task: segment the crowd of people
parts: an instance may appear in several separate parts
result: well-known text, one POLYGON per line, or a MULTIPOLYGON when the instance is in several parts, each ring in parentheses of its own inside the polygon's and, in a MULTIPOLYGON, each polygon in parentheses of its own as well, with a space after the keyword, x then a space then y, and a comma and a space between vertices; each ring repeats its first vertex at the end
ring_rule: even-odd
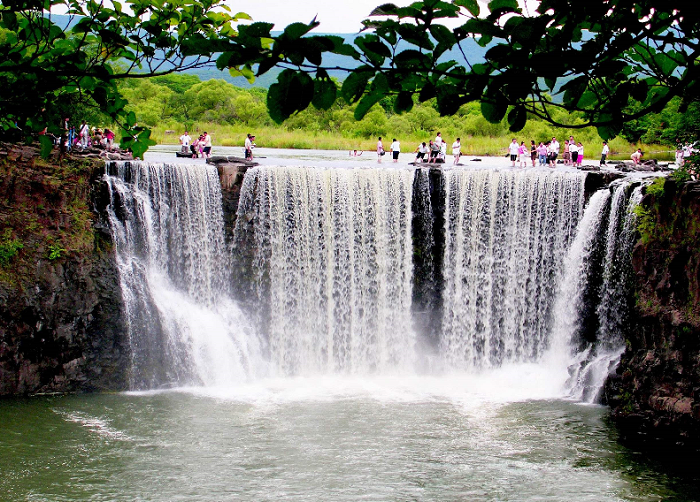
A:
MULTIPOLYGON (((71 124, 69 118, 64 118, 62 126, 64 131, 65 145, 67 152, 74 149, 85 150, 92 148, 103 149, 109 151, 119 148, 115 144, 116 133, 108 128, 90 127, 84 119, 77 128, 71 124)), ((54 137, 56 144, 60 144, 60 138, 54 137)), ((47 134, 46 129, 39 134, 47 134)))
MULTIPOLYGON (((562 153, 562 146, 555 137, 548 141, 542 141, 537 144, 533 139, 528 146, 523 140, 519 143, 514 137, 508 148, 508 154, 512 166, 526 167, 530 162, 533 168, 538 165, 543 166, 555 167, 561 152, 561 160, 565 166, 571 166, 576 167, 581 166, 584 158, 584 147, 582 143, 575 141, 574 137, 570 136, 564 143, 562 153)), ((603 149, 601 153, 601 165, 605 164, 609 150, 607 142, 603 142, 603 149)))
MULTIPOLYGON (((555 167, 558 161, 566 166, 581 167, 584 157, 584 146, 580 141, 576 141, 572 135, 564 143, 563 148, 554 136, 551 140, 536 143, 533 139, 528 146, 523 140, 519 142, 514 138, 508 148, 508 155, 512 166, 527 167, 530 163, 532 167, 543 166, 555 167)), ((415 151, 415 162, 426 163, 446 163, 448 153, 448 142, 439 131, 434 139, 419 144, 415 151)), ((462 155, 461 146, 461 138, 456 138, 451 147, 454 165, 458 164, 462 155)), ((394 162, 397 162, 401 150, 400 143, 397 139, 393 139, 389 151, 394 162)), ((378 163, 382 163, 382 158, 387 152, 384 148, 382 137, 379 136, 376 149, 378 163)), ((600 166, 605 165, 610 151, 606 141, 604 141, 601 152, 600 166)), ((352 150, 350 156, 360 156, 363 151, 352 150)), ((637 159, 633 154, 632 161, 640 162, 641 154, 637 159)))
POLYGON ((194 139, 189 135, 188 131, 185 131, 183 135, 179 139, 181 146, 181 151, 185 153, 189 152, 193 158, 211 158, 212 140, 210 135, 206 131, 194 139))

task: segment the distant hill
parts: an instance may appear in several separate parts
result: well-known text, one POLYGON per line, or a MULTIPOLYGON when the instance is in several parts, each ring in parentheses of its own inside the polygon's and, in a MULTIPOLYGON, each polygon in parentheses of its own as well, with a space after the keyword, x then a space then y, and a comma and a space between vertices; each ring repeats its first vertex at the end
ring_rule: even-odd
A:
MULTIPOLYGON (((255 87, 268 89, 276 80, 282 70, 275 67, 257 79, 252 85, 243 77, 232 77, 228 71, 220 71, 212 64, 211 66, 187 71, 185 73, 197 75, 201 80, 222 79, 238 87, 245 88, 255 87)), ((474 40, 469 39, 461 43, 464 53, 472 64, 483 62, 483 56, 486 50, 478 45, 474 40)), ((323 59, 323 66, 355 68, 362 64, 352 58, 331 54, 324 54, 323 59)), ((75 24, 78 20, 76 16, 60 15, 52 15, 51 19, 58 26, 64 30, 75 24)), ((453 50, 444 54, 440 60, 446 61, 452 59, 460 63, 464 63, 464 58, 459 50, 453 50)), ((342 37, 348 43, 352 43, 359 34, 323 33, 315 33, 315 35, 333 35, 342 37)), ((347 73, 333 70, 330 75, 342 81, 347 77, 347 73)), ((278 34, 282 32, 272 32, 278 34)))
MULTIPOLYGON (((217 79, 223 79, 238 87, 245 88, 255 87, 268 89, 276 80, 282 69, 274 68, 258 78, 251 85, 244 77, 233 77, 226 71, 221 72, 214 67, 187 71, 199 76, 201 80, 217 79)), ((462 49, 471 64, 484 63, 484 55, 487 49, 481 47, 472 39, 468 39, 462 42, 462 49)), ((351 58, 327 53, 323 57, 323 66, 334 67, 356 68, 363 64, 351 58)), ((454 60, 465 65, 464 57, 458 48, 445 53, 439 60, 443 61, 454 60)), ((359 34, 319 33, 315 35, 329 35, 340 36, 348 43, 352 43, 359 34)), ((330 75, 342 81, 347 77, 347 73, 339 71, 329 71, 330 75)), ((402 50, 401 43, 398 50, 402 50)))

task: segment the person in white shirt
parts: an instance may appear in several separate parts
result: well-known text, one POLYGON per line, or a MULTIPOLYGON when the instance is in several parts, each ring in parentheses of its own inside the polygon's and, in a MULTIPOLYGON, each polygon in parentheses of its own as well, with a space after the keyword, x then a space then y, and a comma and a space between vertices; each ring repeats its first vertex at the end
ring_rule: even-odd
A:
POLYGON ((446 162, 447 146, 447 142, 443 140, 441 144, 440 145, 440 158, 444 164, 446 162))
POLYGON ((455 142, 453 143, 452 148, 452 153, 454 157, 454 162, 452 162, 456 165, 458 163, 461 156, 461 145, 460 138, 457 138, 455 142))
POLYGON ((191 137, 189 135, 188 131, 185 131, 183 135, 179 137, 180 143, 180 144, 188 149, 190 145, 191 141, 191 137))
POLYGON ((570 143, 569 146, 570 157, 571 161, 571 165, 576 166, 578 158, 579 153, 578 146, 574 143, 570 143))
POLYGON ((549 145, 548 152, 549 160, 552 167, 556 167, 556 161, 559 154, 560 146, 555 137, 553 137, 549 145))
POLYGON ((206 132, 204 132, 204 137, 203 139, 204 143, 203 154, 205 158, 210 158, 211 154, 211 150, 212 144, 211 136, 206 132))
POLYGON ((425 156, 430 152, 429 148, 424 141, 417 148, 414 153, 417 153, 415 160, 416 161, 420 161, 418 160, 425 162, 428 160, 425 156))
POLYGON ((390 147, 390 151, 392 152, 393 162, 397 164, 398 160, 400 152, 400 142, 395 138, 394 138, 390 147))
POLYGON ((508 148, 511 162, 512 163, 512 167, 515 167, 515 164, 517 160, 520 146, 519 145, 517 141, 514 137, 511 143, 508 148))
POLYGON ((443 140, 439 131, 434 141, 434 143, 436 143, 438 147, 441 147, 443 140))
POLYGON ((181 152, 184 153, 188 153, 190 150, 190 145, 192 140, 188 133, 188 131, 185 131, 184 133, 179 139, 181 146, 181 152))
POLYGON ((606 141, 604 141, 603 144, 601 155, 600 166, 602 166, 606 165, 606 160, 609 153, 609 149, 608 145, 606 141))
POLYGON ((90 134, 90 130, 88 125, 85 120, 83 120, 79 129, 78 134, 80 141, 81 147, 83 150, 87 148, 89 143, 90 134))

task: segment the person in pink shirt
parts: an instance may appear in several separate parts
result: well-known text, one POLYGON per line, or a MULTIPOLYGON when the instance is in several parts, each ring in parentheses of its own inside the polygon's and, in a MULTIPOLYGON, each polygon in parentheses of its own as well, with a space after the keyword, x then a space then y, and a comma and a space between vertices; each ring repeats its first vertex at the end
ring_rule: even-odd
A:
POLYGON ((546 144, 545 146, 543 142, 540 142, 537 148, 537 152, 539 161, 539 166, 545 166, 547 162, 547 149, 546 144))

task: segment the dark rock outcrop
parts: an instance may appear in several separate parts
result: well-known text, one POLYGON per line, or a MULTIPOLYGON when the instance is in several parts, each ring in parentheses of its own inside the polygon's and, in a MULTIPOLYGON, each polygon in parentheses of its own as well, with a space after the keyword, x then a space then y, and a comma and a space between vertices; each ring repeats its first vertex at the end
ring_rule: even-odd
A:
POLYGON ((661 441, 658 446, 680 445, 700 450, 700 183, 690 183, 679 186, 670 178, 666 183, 662 194, 645 196, 641 208, 642 238, 634 250, 633 263, 636 285, 635 327, 627 341, 627 348, 618 367, 617 374, 608 380, 605 390, 608 404, 612 407, 611 416, 619 426, 623 437, 644 437, 661 441))
POLYGON ((0 263, 0 395, 13 395, 100 390, 123 390, 127 388, 129 352, 122 316, 119 282, 108 230, 99 217, 101 161, 69 158, 58 164, 47 163, 36 158, 36 152, 7 147, 7 152, 0 160, 0 233, 5 252, 9 243, 16 243, 15 252, 5 254, 0 263))

